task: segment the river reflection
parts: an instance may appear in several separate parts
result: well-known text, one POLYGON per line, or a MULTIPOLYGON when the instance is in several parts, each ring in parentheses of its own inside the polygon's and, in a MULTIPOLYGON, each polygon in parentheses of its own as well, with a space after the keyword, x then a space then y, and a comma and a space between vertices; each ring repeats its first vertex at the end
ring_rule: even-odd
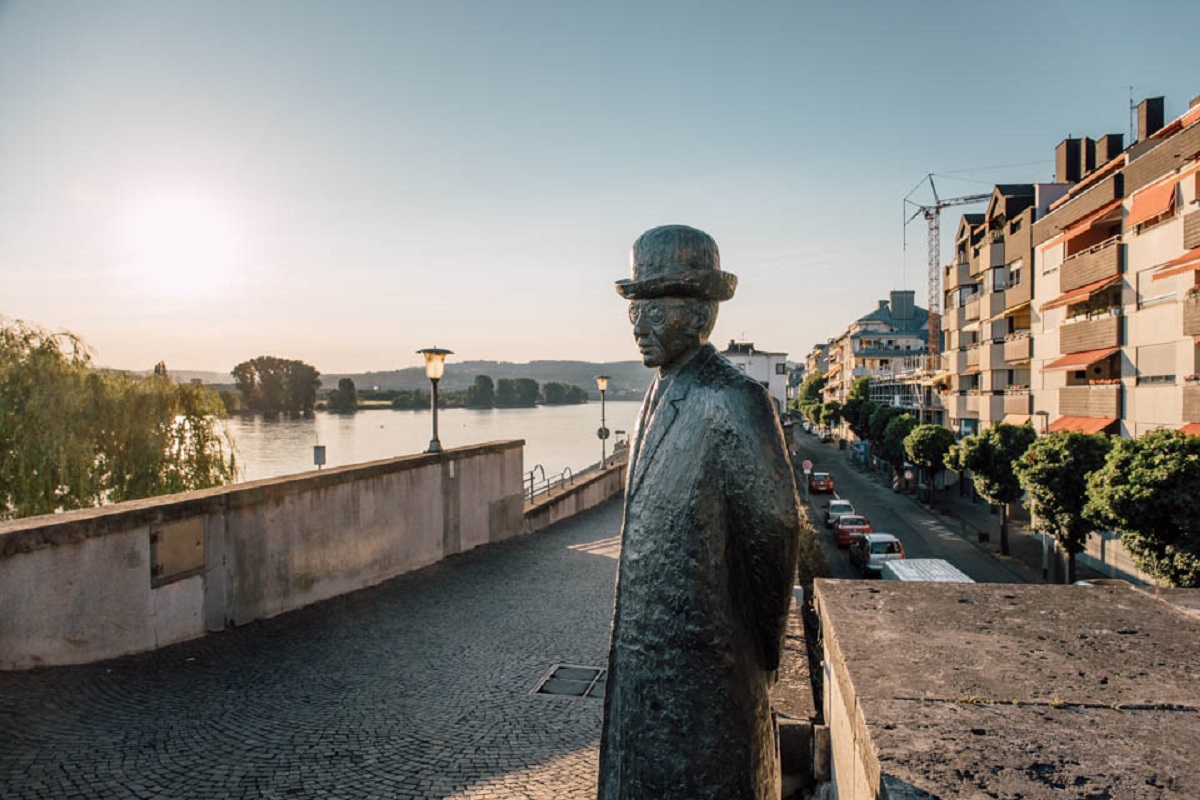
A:
MULTIPOLYGON (((240 466, 239 480, 246 481, 307 471, 313 468, 313 445, 326 445, 326 467, 342 466, 423 452, 428 446, 431 434, 431 417, 428 411, 371 410, 344 415, 318 412, 313 419, 265 421, 258 417, 232 417, 226 422, 233 437, 240 466)), ((576 472, 600 460, 600 443, 596 435, 600 422, 599 402, 569 406, 542 406, 532 409, 448 409, 439 411, 439 439, 445 449, 496 440, 525 439, 524 472, 541 463, 547 475, 559 474, 566 467, 576 472)), ((632 401, 615 401, 606 403, 607 426, 613 431, 621 430, 630 436, 640 403, 632 401)), ((614 438, 610 438, 607 449, 611 454, 614 438)))

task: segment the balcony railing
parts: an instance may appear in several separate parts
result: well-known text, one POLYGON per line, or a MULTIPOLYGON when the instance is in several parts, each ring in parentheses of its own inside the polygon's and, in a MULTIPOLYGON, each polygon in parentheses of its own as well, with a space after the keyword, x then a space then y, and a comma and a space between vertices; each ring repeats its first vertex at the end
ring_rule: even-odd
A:
POLYGON ((1109 315, 1096 318, 1062 325, 1059 332, 1060 344, 1060 352, 1067 354, 1120 346, 1120 316, 1109 315))
POLYGON ((1108 276, 1122 272, 1120 237, 1116 236, 1106 240, 1088 249, 1072 255, 1063 262, 1060 272, 1060 291, 1068 292, 1108 276))
POLYGON ((1027 280, 1022 283, 1009 287, 1005 292, 1005 308, 1010 309, 1031 300, 1032 294, 1032 282, 1027 280))
POLYGON ((1059 413, 1064 416, 1077 416, 1101 418, 1119 418, 1120 412, 1121 384, 1106 385, 1071 386, 1059 388, 1059 413))
POLYGON ((1183 302, 1183 335, 1188 336, 1200 336, 1200 295, 1186 296, 1183 302))
POLYGON ((1032 404, 1032 396, 1028 389, 1022 389, 1010 388, 1005 391, 1003 402, 1004 414, 1022 414, 1026 415, 1031 414, 1032 404))
POLYGON ((1187 382, 1183 387, 1183 420, 1186 422, 1200 422, 1200 383, 1192 382, 1187 382))
POLYGON ((1008 335, 1004 343, 1004 360, 1010 364, 1024 363, 1030 361, 1032 350, 1032 340, 1029 331, 1019 331, 1008 335))
POLYGON ((965 318, 966 322, 980 320, 980 304, 979 295, 974 295, 964 304, 965 318))
POLYGON ((980 362, 980 355, 979 346, 977 343, 972 345, 967 345, 966 358, 966 366, 968 367, 978 366, 980 362))

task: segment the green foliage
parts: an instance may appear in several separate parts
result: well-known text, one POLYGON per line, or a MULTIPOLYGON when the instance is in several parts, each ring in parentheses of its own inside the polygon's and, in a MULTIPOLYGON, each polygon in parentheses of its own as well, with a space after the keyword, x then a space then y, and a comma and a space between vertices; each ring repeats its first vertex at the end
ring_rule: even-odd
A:
POLYGON ((542 388, 541 403, 548 405, 582 404, 588 402, 587 391, 577 386, 553 382, 548 382, 542 388))
POLYGON ((905 412, 895 406, 875 405, 866 424, 867 438, 876 446, 882 448, 884 444, 884 438, 886 429, 891 420, 905 412))
POLYGON ((539 395, 537 382, 527 378, 519 378, 515 379, 502 379, 498 382, 495 400, 495 405, 499 407, 535 407, 539 395))
POLYGON ((295 416, 311 414, 315 404, 316 392, 320 384, 319 371, 304 362, 268 356, 261 356, 236 365, 232 371, 238 390, 242 395, 244 408, 269 415, 284 414, 295 416))
POLYGON ((804 403, 800 409, 802 414, 807 421, 814 425, 819 425, 823 406, 819 403, 804 403))
POLYGON ((427 410, 431 408, 431 396, 429 392, 422 390, 394 390, 388 393, 393 395, 391 403, 391 408, 399 410, 427 410))
POLYGON ((358 409, 358 396, 356 386, 351 378, 340 378, 337 389, 331 390, 327 403, 327 407, 330 411, 339 412, 352 412, 358 409))
POLYGON ((798 393, 798 402, 801 407, 809 404, 820 403, 822 395, 821 392, 826 385, 828 380, 825 374, 816 372, 806 377, 801 384, 798 393))
POLYGON ((836 426, 840 423, 842 416, 842 407, 840 403, 836 401, 831 401, 820 407, 820 423, 826 427, 831 428, 836 426))
POLYGON ((1018 480, 1028 494, 1031 509, 1036 515, 1043 530, 1053 535, 1068 554, 1070 568, 1069 583, 1074 581, 1074 556, 1083 551, 1088 536, 1094 527, 1083 513, 1087 499, 1087 482, 1090 474, 1103 467, 1111 445, 1111 438, 1102 434, 1091 435, 1073 432, 1056 432, 1035 440, 1014 465, 1018 480))
POLYGON ((952 432, 940 425, 924 424, 913 428, 903 441, 903 449, 908 459, 926 472, 932 483, 945 467, 945 459, 949 450, 955 443, 955 438, 952 432))
POLYGON ((860 399, 865 400, 869 398, 869 390, 871 379, 869 376, 861 376, 852 383, 847 395, 848 400, 860 399))
POLYGON ((1085 517, 1121 532, 1123 543, 1144 571, 1173 586, 1200 587, 1200 438, 1164 429, 1147 432, 1137 440, 1119 439, 1114 442, 1103 467, 1093 472, 1087 482, 1089 499, 1084 509, 1085 517))
POLYGON ((886 460, 898 466, 903 463, 905 456, 905 439, 918 425, 917 420, 908 413, 900 413, 889 420, 883 434, 881 446, 881 456, 886 460))
POLYGON ((220 485, 234 479, 237 471, 231 443, 219 424, 224 410, 218 394, 199 385, 177 384, 166 374, 165 364, 152 375, 142 379, 94 370, 82 341, 69 334, 51 334, 22 322, 0 321, 0 518, 31 516, 220 485))
POLYGON ((1014 464, 1025 452, 1037 436, 1031 427, 998 423, 981 433, 966 437, 949 449, 945 465, 957 471, 971 470, 976 491, 987 501, 995 505, 1007 505, 1019 499, 1021 492, 1021 486, 1014 471, 1014 464))
POLYGON ((864 397, 855 397, 847 400, 843 407, 842 414, 843 419, 847 422, 854 434, 861 440, 869 439, 871 416, 879 406, 864 397))
POLYGON ((495 404, 495 389, 492 377, 485 375, 479 375, 475 377, 473 385, 468 388, 465 403, 468 408, 492 408, 495 404))

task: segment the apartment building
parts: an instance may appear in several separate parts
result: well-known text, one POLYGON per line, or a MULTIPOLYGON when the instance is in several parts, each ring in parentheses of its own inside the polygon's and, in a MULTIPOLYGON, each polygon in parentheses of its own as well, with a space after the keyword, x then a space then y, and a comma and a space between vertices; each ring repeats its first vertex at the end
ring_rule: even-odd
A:
POLYGON ((788 392, 787 352, 771 352, 756 349, 752 342, 739 342, 731 340, 728 347, 721 353, 737 367, 766 388, 780 413, 785 410, 788 392))
POLYGON ((824 374, 828 372, 829 366, 829 350, 833 341, 832 339, 826 342, 814 344, 810 352, 806 355, 804 367, 806 376, 816 374, 824 374))
POLYGON ((915 293, 911 290, 897 290, 890 293, 889 299, 879 301, 876 309, 854 321, 842 335, 832 340, 828 350, 829 365, 824 400, 845 402, 850 388, 859 377, 868 376, 872 378, 872 392, 880 394, 878 401, 894 404, 897 396, 915 410, 923 405, 918 394, 898 387, 916 385, 916 372, 927 352, 928 311, 915 305, 915 293))
POLYGON ((1181 117, 1163 125, 1163 98, 1149 98, 1138 107, 1138 141, 1122 150, 1121 136, 1113 133, 1098 140, 1066 138, 1056 149, 1057 178, 1074 184, 1033 226, 1035 284, 1032 308, 1032 406, 1039 432, 1069 430, 1118 433, 1132 438, 1160 426, 1200 432, 1200 357, 1195 338, 1200 332, 1196 271, 1200 269, 1200 176, 1200 97, 1181 117))
POLYGON ((1008 184, 995 186, 984 214, 963 214, 956 232, 954 260, 944 268, 944 350, 942 363, 946 425, 958 435, 970 435, 1001 421, 1023 425, 1031 419, 1030 373, 1033 276, 1032 231, 1035 219, 1066 191, 1067 185, 1057 184, 1008 184))

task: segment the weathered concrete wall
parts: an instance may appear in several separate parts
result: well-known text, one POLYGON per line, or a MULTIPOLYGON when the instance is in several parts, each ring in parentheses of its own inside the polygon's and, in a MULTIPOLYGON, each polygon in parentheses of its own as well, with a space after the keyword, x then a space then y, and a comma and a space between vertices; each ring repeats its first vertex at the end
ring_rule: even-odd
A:
POLYGON ((522 441, 489 443, 430 455, 419 455, 75 512, 0 523, 0 669, 89 662, 155 648, 294 609, 376 583, 483 544, 522 533, 522 441))
POLYGON ((524 504, 524 516, 528 532, 535 532, 594 507, 623 492, 626 478, 626 462, 622 460, 597 471, 580 475, 574 484, 555 489, 536 498, 533 502, 524 504))

